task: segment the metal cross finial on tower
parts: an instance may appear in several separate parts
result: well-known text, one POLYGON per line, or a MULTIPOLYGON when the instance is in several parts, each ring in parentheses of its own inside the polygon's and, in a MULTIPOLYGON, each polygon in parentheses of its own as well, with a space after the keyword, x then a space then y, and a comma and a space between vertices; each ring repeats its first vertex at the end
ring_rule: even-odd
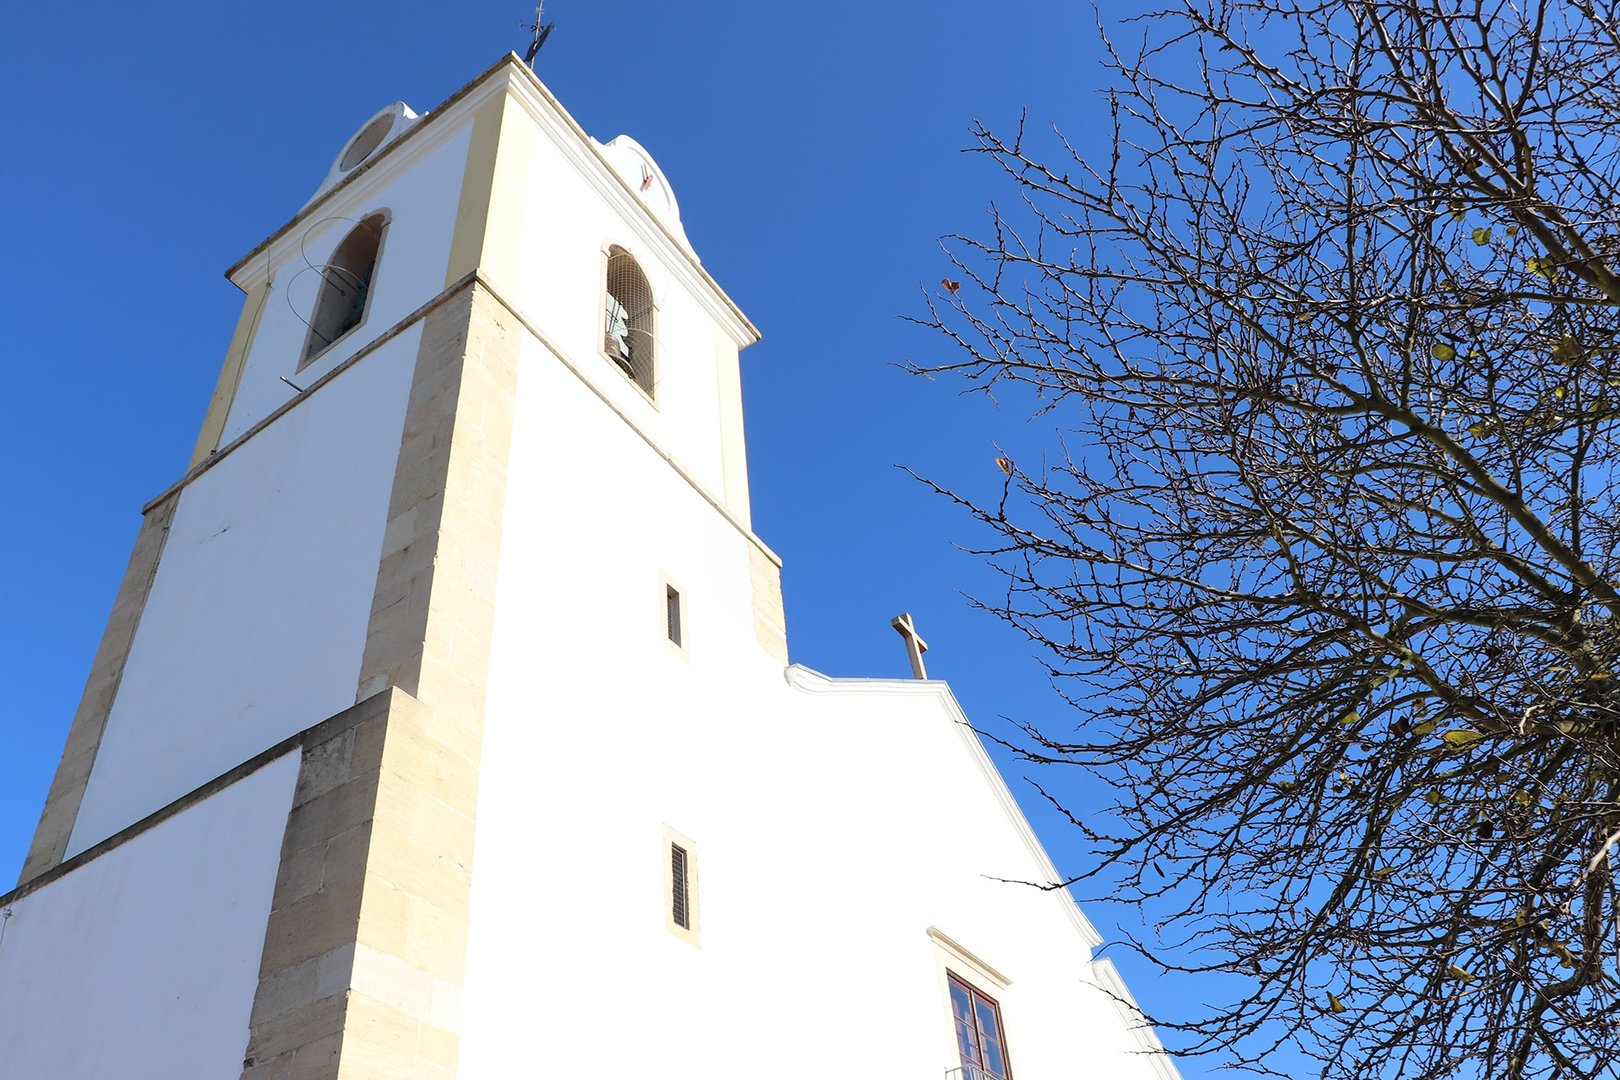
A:
POLYGON ((532 30, 533 37, 524 57, 525 62, 532 68, 537 54, 554 28, 556 23, 545 23, 543 19, 544 0, 536 3, 534 22, 523 24, 526 29, 532 30))
POLYGON ((892 620, 891 625, 905 639, 914 679, 926 680, 927 676, 922 656, 928 649, 926 642, 919 635, 909 613, 902 613, 892 620))

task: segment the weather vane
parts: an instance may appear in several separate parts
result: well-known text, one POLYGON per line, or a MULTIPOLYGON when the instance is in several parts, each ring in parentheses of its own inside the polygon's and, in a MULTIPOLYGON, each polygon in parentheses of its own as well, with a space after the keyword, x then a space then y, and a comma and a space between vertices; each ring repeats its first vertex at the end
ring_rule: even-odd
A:
POLYGON ((523 27, 532 31, 533 35, 532 40, 524 56, 524 60, 532 69, 537 55, 555 26, 554 22, 546 23, 543 18, 544 0, 540 0, 535 6, 535 15, 533 23, 523 23, 523 27))

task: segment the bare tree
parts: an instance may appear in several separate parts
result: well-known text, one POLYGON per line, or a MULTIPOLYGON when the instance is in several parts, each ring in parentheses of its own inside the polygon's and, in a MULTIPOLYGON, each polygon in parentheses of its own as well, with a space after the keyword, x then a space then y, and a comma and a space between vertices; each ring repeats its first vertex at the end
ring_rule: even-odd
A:
POLYGON ((991 530, 986 549, 1010 585, 994 609, 1036 641, 1082 721, 1076 734, 1031 731, 1030 756, 1097 767, 1118 787, 1118 806, 1106 821, 1073 815, 1159 931, 1144 947, 1172 969, 1226 973, 1232 999, 1205 1014, 1170 1019, 1187 1046, 1268 1070, 1284 1043, 1319 1060, 1324 1077, 1588 1077, 1620 1075, 1619 895, 1610 858, 1620 835, 1620 493, 1616 436, 1620 415, 1620 9, 1616 2, 1440 3, 1435 0, 1183 0, 1184 5, 1124 23, 1109 45, 1111 85, 1084 140, 977 128, 977 146, 1020 192, 982 239, 951 237, 955 269, 922 320, 949 339, 946 358, 917 366, 992 393, 1028 391, 1063 429, 1057 465, 1012 464, 1000 500, 950 494, 991 530))

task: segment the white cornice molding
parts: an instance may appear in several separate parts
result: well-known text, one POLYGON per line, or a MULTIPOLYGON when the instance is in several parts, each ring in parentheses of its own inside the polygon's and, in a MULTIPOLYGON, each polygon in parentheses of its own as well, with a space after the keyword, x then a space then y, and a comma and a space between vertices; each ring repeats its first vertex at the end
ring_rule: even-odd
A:
POLYGON ((647 207, 605 156, 602 145, 588 134, 533 72, 512 53, 506 77, 516 99, 552 143, 601 198, 620 213, 635 231, 635 239, 647 248, 658 252, 684 285, 741 348, 760 340, 760 332, 701 264, 684 235, 679 236, 647 207))
POLYGON ((377 191, 455 135, 476 110, 496 95, 509 93, 600 197, 630 222, 637 241, 658 254, 682 284, 741 348, 759 341, 761 334, 697 259, 684 237, 679 237, 642 202, 605 156, 601 146, 580 126, 545 85, 515 54, 508 54, 437 107, 423 115, 410 129, 313 201, 226 271, 227 278, 246 292, 264 280, 269 266, 282 264, 302 241, 301 226, 343 215, 343 210, 361 210, 377 191))
MULTIPOLYGON (((802 665, 794 664, 785 669, 785 678, 790 686, 803 692, 820 695, 849 694, 872 696, 898 696, 931 697, 939 703, 977 764, 991 790, 1019 834, 1039 870, 1051 883, 1063 880, 974 729, 947 683, 941 680, 846 678, 832 678, 802 665)), ((1096 948, 1103 944, 1103 939, 1066 888, 1050 890, 1088 947, 1096 948)))
POLYGON ((980 978, 1000 989, 1005 989, 1012 985, 1012 980, 939 929, 931 926, 927 930, 928 937, 943 951, 980 978))
MULTIPOLYGON (((356 222, 368 212, 382 208, 376 203, 382 190, 418 163, 455 137, 462 129, 457 124, 447 123, 427 132, 422 140, 413 142, 401 154, 377 160, 373 169, 351 183, 340 184, 314 201, 270 241, 260 246, 255 255, 234 269, 231 280, 246 292, 266 280, 270 267, 290 265, 311 231, 334 221, 356 222)), ((393 145, 404 142, 408 132, 393 145)))
POLYGON ((1179 1071, 1142 1010, 1130 992, 1111 959, 1105 957, 1093 960, 1091 964, 1094 984, 1110 998, 1150 1065, 1162 1080, 1182 1080, 1179 1071))
POLYGON ((479 271, 472 271, 338 363, 300 392, 261 418, 247 430, 219 448, 146 503, 141 512, 145 515, 230 456, 233 452, 344 373, 417 324, 453 296, 476 284, 482 288, 524 327, 528 333, 655 452, 689 487, 778 569, 783 559, 752 531, 751 525, 737 517, 666 449, 627 414, 597 384, 585 376, 579 366, 523 314, 479 271))
POLYGON ((615 401, 598 383, 587 377, 582 368, 547 335, 516 305, 480 271, 475 275, 478 282, 509 313, 524 327, 526 331, 660 458, 712 508, 778 569, 783 565, 781 557, 753 532, 751 524, 739 518, 667 449, 615 401))
POLYGON ((334 211, 361 203, 456 134, 461 124, 486 101, 504 91, 505 83, 496 77, 511 57, 504 57, 433 110, 425 114, 400 136, 325 192, 308 202, 290 219, 225 272, 226 277, 246 292, 264 279, 266 265, 283 262, 290 248, 300 244, 302 233, 298 226, 340 215, 334 211))

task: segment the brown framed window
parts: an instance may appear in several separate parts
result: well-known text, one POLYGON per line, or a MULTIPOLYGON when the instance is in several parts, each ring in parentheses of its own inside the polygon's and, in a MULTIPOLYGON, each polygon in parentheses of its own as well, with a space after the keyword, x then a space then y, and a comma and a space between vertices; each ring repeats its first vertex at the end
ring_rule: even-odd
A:
POLYGON ((965 1080, 1011 1080, 1004 1029, 998 1003, 993 999, 952 972, 948 972, 949 988, 954 1027, 965 1080))

